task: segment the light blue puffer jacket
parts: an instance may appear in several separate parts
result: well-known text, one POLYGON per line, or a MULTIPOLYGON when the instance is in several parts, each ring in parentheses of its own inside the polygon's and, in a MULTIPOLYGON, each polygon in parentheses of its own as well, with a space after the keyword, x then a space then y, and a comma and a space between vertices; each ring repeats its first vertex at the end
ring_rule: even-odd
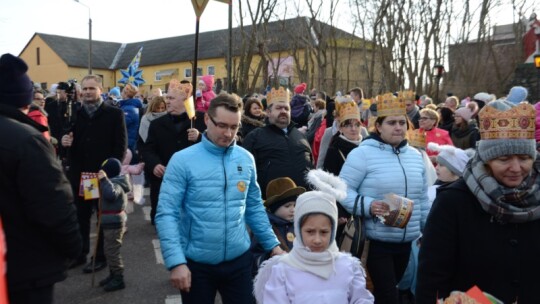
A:
POLYGON ((213 265, 236 258, 247 251, 251 245, 246 225, 249 225, 254 234, 266 250, 270 250, 279 244, 272 230, 262 202, 260 188, 256 182, 257 178, 253 156, 248 151, 234 143, 227 148, 216 146, 204 134, 201 142, 174 154, 167 166, 161 188, 155 221, 165 265, 169 269, 186 262, 186 258, 199 262, 213 265))
POLYGON ((357 214, 363 215, 366 226, 367 239, 396 243, 409 242, 415 240, 419 235, 424 226, 429 210, 427 191, 428 187, 426 176, 426 171, 420 152, 414 148, 404 143, 395 149, 391 146, 377 139, 377 136, 373 136, 363 141, 360 145, 349 153, 340 173, 340 177, 347 183, 347 198, 341 203, 351 214, 357 197, 359 195, 357 214), (402 229, 382 224, 376 217, 372 217, 370 213, 371 203, 375 200, 383 200, 385 195, 391 193, 408 198, 414 201, 414 209, 410 220, 406 227, 402 229))

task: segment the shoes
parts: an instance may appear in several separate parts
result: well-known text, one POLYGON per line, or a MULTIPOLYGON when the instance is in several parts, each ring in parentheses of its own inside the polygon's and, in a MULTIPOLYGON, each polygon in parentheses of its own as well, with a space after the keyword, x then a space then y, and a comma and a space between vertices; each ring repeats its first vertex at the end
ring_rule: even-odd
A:
POLYGON ((112 273, 104 279, 99 282, 99 286, 103 287, 104 286, 108 284, 113 278, 113 274, 112 273))
POLYGON ((86 257, 80 257, 75 260, 71 262, 72 263, 68 266, 70 270, 71 269, 84 264, 86 263, 86 257))
POLYGON ((125 288, 125 284, 123 279, 123 275, 119 274, 115 274, 117 275, 112 275, 112 277, 110 281, 104 285, 104 290, 107 292, 115 291, 118 290, 123 289, 125 288))
POLYGON ((107 267, 107 265, 106 261, 95 261, 95 264, 93 269, 92 267, 93 261, 91 261, 83 268, 83 272, 86 273, 90 273, 99 271, 107 267))

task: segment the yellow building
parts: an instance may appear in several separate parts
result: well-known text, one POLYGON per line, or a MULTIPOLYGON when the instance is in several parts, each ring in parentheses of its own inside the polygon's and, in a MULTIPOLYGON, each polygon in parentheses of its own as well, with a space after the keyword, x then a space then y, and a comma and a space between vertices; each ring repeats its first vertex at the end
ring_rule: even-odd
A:
MULTIPOLYGON (((306 82, 310 88, 317 87, 331 94, 338 90, 347 90, 352 87, 370 85, 369 77, 380 75, 380 63, 377 59, 371 43, 333 27, 317 21, 316 25, 333 34, 337 43, 329 43, 332 47, 325 54, 327 63, 323 65, 313 66, 323 52, 317 52, 323 46, 313 34, 312 27, 308 18, 299 17, 269 23, 264 32, 251 26, 233 29, 233 79, 244 79, 244 83, 255 84, 249 87, 252 91, 264 89, 274 76, 283 85, 292 86, 297 83, 306 82), (245 37, 251 30, 256 32, 255 41, 246 41, 245 37), (240 69, 241 60, 247 61, 248 55, 250 59, 248 68, 240 69), (301 35, 310 39, 301 39, 292 35, 301 35), (375 71, 366 73, 373 65, 375 71), (294 31, 283 31, 294 27, 294 31), (375 60, 376 64, 372 65, 370 60, 375 60), (265 45, 257 41, 267 41, 265 45)), ((194 56, 194 34, 125 44, 114 42, 92 41, 92 73, 103 77, 106 92, 117 85, 122 76, 120 70, 126 69, 141 47, 143 48, 139 68, 145 81, 140 89, 145 94, 154 88, 166 89, 171 78, 192 80, 192 63, 194 56)), ((39 33, 35 33, 19 56, 28 64, 31 79, 45 89, 50 88, 51 84, 72 79, 81 80, 88 72, 88 56, 89 40, 39 33)), ((227 66, 228 30, 211 31, 199 34, 198 76, 212 75, 223 80, 223 89, 227 88, 227 66)))

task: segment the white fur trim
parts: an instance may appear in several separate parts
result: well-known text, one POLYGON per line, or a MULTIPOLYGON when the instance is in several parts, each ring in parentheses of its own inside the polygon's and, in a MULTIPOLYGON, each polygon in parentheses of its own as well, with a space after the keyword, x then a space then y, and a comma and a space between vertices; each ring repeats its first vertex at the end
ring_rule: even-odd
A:
POLYGON ((314 170, 310 170, 308 173, 306 178, 309 183, 314 186, 314 188, 318 190, 328 194, 335 198, 337 201, 341 201, 345 199, 347 195, 347 185, 343 180, 336 176, 321 169, 314 170))

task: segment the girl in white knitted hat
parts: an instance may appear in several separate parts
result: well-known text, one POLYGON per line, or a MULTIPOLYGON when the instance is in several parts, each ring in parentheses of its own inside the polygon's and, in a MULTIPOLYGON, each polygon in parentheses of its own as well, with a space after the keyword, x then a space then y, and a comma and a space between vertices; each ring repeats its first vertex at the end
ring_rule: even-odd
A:
POLYGON ((336 199, 343 199, 346 194, 346 184, 338 178, 321 170, 313 170, 308 173, 308 181, 320 191, 311 191, 300 195, 297 200, 294 218, 294 227, 296 236, 293 249, 288 254, 274 257, 261 266, 259 273, 255 280, 254 291, 258 303, 308 303, 312 304, 325 303, 373 303, 374 299, 372 295, 366 288, 365 273, 359 260, 346 253, 339 252, 335 242, 337 215, 336 199))

